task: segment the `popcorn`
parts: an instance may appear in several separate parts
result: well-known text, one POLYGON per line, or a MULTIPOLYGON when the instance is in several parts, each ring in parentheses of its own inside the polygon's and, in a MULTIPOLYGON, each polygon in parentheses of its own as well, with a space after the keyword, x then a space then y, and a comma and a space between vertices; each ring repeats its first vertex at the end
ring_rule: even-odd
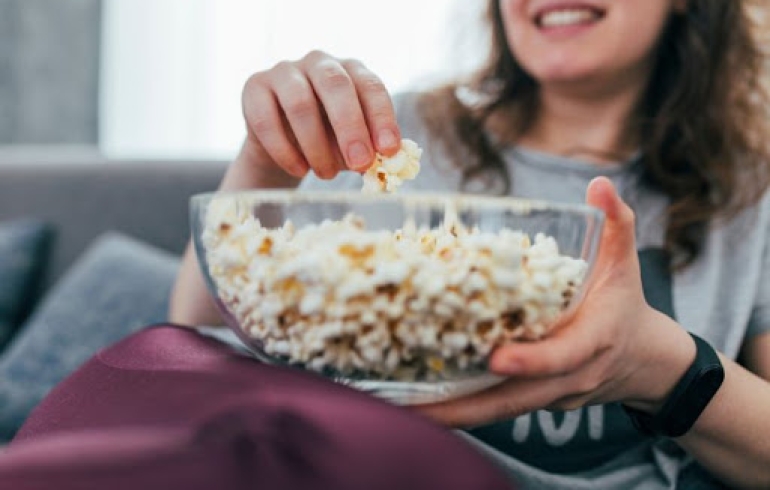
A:
POLYGON ((375 157, 375 161, 363 176, 363 185, 362 192, 369 193, 394 192, 407 180, 414 179, 419 174, 422 151, 413 140, 403 139, 399 150, 393 157, 386 157, 378 153, 375 157))
POLYGON ((264 228, 249 212, 249 203, 230 198, 214 198, 209 206, 202 238, 210 274, 221 299, 246 335, 259 341, 267 354, 316 371, 398 380, 440 380, 484 370, 488 354, 497 346, 509 340, 530 340, 542 338, 574 297, 586 274, 586 262, 560 254, 554 238, 539 234, 532 238, 522 232, 506 229, 494 233, 464 228, 450 209, 443 224, 431 229, 408 226, 394 232, 370 230, 359 216, 351 216, 295 229, 289 221, 281 228, 264 228))

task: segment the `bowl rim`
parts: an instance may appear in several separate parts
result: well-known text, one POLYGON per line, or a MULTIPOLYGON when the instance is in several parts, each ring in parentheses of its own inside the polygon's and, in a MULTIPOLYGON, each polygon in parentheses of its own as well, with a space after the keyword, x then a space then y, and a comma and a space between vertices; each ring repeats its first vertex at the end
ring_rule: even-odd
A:
POLYGON ((195 205, 205 204, 216 197, 230 197, 249 200, 251 204, 265 203, 276 204, 323 203, 373 203, 382 202, 401 203, 405 205, 436 206, 445 207, 450 203, 455 210, 470 208, 489 208, 509 210, 518 213, 527 213, 535 211, 554 211, 570 214, 589 215, 603 223, 606 214, 600 208, 583 203, 572 203, 508 196, 485 195, 453 192, 415 191, 403 193, 364 193, 353 191, 304 190, 276 188, 269 189, 225 190, 197 193, 190 197, 190 204, 195 205))
MULTIPOLYGON (((569 318, 582 302, 595 269, 606 217, 602 209, 583 203, 568 203, 539 199, 451 192, 415 191, 391 194, 368 194, 353 190, 311 190, 276 188, 270 189, 221 190, 197 193, 190 196, 190 217, 200 226, 201 213, 211 200, 218 197, 244 199, 247 205, 266 204, 300 204, 304 203, 359 204, 393 203, 408 206, 435 206, 446 209, 449 203, 458 212, 464 209, 508 211, 520 214, 527 214, 532 212, 553 211, 587 219, 592 238, 585 241, 583 253, 588 266, 583 284, 567 309, 561 312, 559 321, 569 318)), ((436 396, 426 402, 445 400, 461 395, 456 392, 476 383, 493 381, 489 372, 466 378, 410 381, 369 379, 336 374, 329 376, 333 381, 392 400, 436 396)), ((307 367, 300 367, 268 354, 257 346, 258 340, 248 335, 240 326, 232 311, 222 302, 213 278, 206 269, 207 259, 199 233, 194 235, 193 241, 200 270, 208 291, 212 298, 228 329, 234 333, 250 355, 263 362, 320 374, 307 367)), ((407 403, 423 403, 421 400, 407 403)))

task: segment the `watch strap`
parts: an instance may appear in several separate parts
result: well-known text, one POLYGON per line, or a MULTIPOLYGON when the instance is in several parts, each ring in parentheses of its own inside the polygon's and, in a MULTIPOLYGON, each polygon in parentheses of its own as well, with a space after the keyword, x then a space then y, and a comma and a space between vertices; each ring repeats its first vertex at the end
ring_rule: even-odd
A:
POLYGON ((660 435, 668 437, 680 437, 689 431, 718 390, 724 379, 724 370, 717 354, 710 344, 695 334, 689 333, 696 343, 696 356, 694 361, 678 382, 658 412, 653 415, 622 405, 635 427, 641 432, 647 435, 660 435))

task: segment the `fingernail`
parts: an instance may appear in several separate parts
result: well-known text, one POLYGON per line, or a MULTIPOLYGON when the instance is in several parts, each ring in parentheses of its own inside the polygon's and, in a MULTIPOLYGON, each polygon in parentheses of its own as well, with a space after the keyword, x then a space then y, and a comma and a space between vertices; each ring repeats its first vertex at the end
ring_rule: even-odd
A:
POLYGON ((368 148, 362 142, 356 142, 351 144, 348 151, 348 159, 352 168, 358 169, 367 166, 372 160, 372 156, 368 148))
POLYGON ((384 129, 379 132, 378 139, 378 144, 381 149, 387 149, 396 147, 398 143, 395 133, 389 129, 384 129))

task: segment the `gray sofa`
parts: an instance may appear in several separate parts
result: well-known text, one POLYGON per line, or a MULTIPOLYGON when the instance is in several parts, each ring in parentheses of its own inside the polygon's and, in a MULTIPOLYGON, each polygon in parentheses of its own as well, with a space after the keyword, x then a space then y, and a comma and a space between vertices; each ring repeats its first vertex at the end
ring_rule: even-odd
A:
POLYGON ((51 286, 95 238, 106 231, 115 231, 135 237, 149 244, 176 254, 182 250, 188 238, 188 198, 193 194, 215 189, 227 164, 220 161, 113 161, 85 153, 81 158, 70 154, 63 158, 19 157, 14 161, 0 161, 0 221, 24 217, 33 217, 49 222, 54 226, 55 242, 46 277, 46 288, 51 286))
POLYGON ((42 266, 35 290, 27 292, 27 299, 34 303, 19 322, 10 341, 0 352, 0 443, 10 438, 29 413, 51 388, 101 348, 147 325, 165 321, 168 295, 182 252, 189 237, 188 204, 190 195, 215 189, 226 167, 223 161, 111 161, 90 152, 10 157, 0 154, 0 225, 21 220, 32 220, 47 227, 51 238, 43 256, 34 257, 42 266))

